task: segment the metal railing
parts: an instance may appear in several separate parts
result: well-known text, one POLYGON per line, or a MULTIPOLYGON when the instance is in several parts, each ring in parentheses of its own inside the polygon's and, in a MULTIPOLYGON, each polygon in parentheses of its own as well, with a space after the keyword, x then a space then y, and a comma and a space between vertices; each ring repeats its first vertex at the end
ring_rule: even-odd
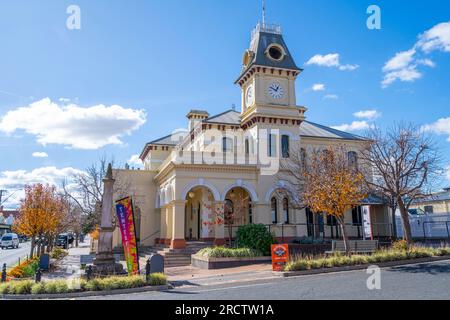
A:
MULTIPOLYGON (((306 228, 306 234, 303 236, 297 235, 297 231, 294 236, 289 236, 291 239, 292 237, 299 238, 306 237, 311 238, 313 242, 320 239, 324 242, 328 239, 341 239, 342 237, 340 226, 338 223, 331 224, 321 223, 290 223, 276 224, 266 224, 265 225, 269 232, 275 231, 275 236, 279 236, 276 231, 280 231, 281 235, 281 239, 284 243, 286 237, 286 230, 294 228, 298 226, 306 228)), ((385 241, 389 242, 395 239, 394 227, 392 223, 372 223, 372 238, 378 240, 381 242, 385 241)), ((346 223, 345 227, 357 228, 356 232, 356 236, 350 235, 350 238, 355 239, 364 239, 364 227, 362 224, 346 223)), ((231 228, 236 230, 245 225, 226 225, 226 228, 231 228)))
POLYGON ((424 221, 422 224, 423 229, 424 239, 435 238, 437 237, 428 237, 427 234, 426 229, 426 225, 441 225, 445 224, 446 228, 447 234, 448 239, 450 240, 450 226, 449 228, 450 221, 424 221))

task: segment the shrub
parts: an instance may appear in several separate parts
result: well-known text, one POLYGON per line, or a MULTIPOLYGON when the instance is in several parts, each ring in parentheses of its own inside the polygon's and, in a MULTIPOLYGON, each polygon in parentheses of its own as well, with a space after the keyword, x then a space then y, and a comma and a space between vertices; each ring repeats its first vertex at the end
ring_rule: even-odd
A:
POLYGON ((65 280, 53 280, 44 283, 45 287, 45 293, 50 294, 66 293, 69 291, 67 283, 65 280))
POLYGON ((398 240, 394 242, 393 241, 392 248, 393 250, 400 251, 404 251, 408 250, 409 246, 408 242, 405 240, 398 240))
POLYGON ((67 251, 64 250, 60 248, 54 248, 51 254, 51 258, 54 259, 59 260, 63 258, 68 255, 67 251))
POLYGON ((146 282, 144 278, 138 275, 137 276, 123 277, 114 276, 114 277, 103 278, 103 279, 99 278, 91 279, 93 280, 80 284, 84 290, 93 291, 114 290, 119 289, 134 288, 146 286, 146 282))
POLYGON ((162 273, 152 273, 154 274, 150 274, 147 280, 148 283, 152 286, 157 286, 166 285, 167 283, 167 276, 162 273))
POLYGON ((263 224, 249 224, 238 228, 236 242, 238 247, 250 248, 256 250, 260 252, 264 255, 270 255, 271 249, 271 245, 277 243, 274 237, 263 224))
POLYGON ((0 286, 0 294, 9 294, 11 289, 11 282, 7 282, 5 283, 1 283, 0 286))
POLYGON ((10 270, 7 274, 8 277, 17 278, 25 278, 34 276, 35 273, 39 265, 38 258, 32 258, 34 259, 29 259, 24 261, 10 270))
POLYGON ((37 283, 33 284, 32 288, 31 289, 31 293, 36 295, 39 294, 44 294, 46 292, 45 289, 45 284, 41 282, 42 283, 37 283))
POLYGON ((256 250, 248 248, 235 248, 215 247, 209 247, 201 250, 196 254, 210 258, 232 258, 243 257, 241 258, 249 257, 249 258, 262 256, 262 253, 256 250))

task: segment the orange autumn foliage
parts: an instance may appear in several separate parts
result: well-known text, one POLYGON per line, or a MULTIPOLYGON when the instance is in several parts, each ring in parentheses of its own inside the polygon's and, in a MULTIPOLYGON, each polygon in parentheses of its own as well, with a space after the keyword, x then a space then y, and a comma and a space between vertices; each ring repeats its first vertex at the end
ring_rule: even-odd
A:
POLYGON ((14 231, 32 238, 43 237, 56 234, 64 218, 66 204, 63 198, 57 194, 56 189, 54 186, 39 184, 25 187, 25 198, 22 199, 19 211, 20 213, 15 223, 14 231))
POLYGON ((354 167, 348 161, 347 151, 342 147, 331 147, 323 151, 317 151, 313 152, 312 156, 304 173, 304 186, 302 194, 302 198, 305 206, 309 207, 314 213, 324 213, 335 217, 340 223, 344 238, 344 240, 348 245, 348 239, 345 228, 344 216, 346 212, 358 206, 367 196, 363 189, 364 183, 364 176, 354 167))

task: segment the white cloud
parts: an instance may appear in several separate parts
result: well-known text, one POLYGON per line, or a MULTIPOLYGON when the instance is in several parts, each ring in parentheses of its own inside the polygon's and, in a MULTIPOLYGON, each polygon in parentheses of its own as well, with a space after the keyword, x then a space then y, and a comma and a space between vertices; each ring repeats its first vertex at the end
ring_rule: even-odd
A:
POLYGON ((335 67, 342 71, 351 71, 356 70, 360 66, 353 64, 341 65, 340 60, 340 55, 337 53, 331 53, 333 54, 322 55, 318 54, 309 59, 309 61, 305 64, 308 65, 314 65, 326 67, 335 67))
POLYGON ((381 115, 381 113, 376 110, 363 110, 365 111, 360 111, 353 114, 355 117, 361 119, 374 120, 380 117, 381 115))
POLYGON ((43 168, 38 168, 31 171, 22 170, 12 171, 6 171, 0 172, 0 189, 9 190, 7 195, 13 194, 6 202, 4 205, 7 208, 17 208, 19 205, 20 199, 24 197, 24 193, 23 189, 25 185, 30 185, 38 183, 60 186, 64 180, 69 180, 69 184, 68 186, 70 189, 70 177, 75 174, 83 173, 84 172, 70 167, 59 169, 55 167, 41 167, 43 168))
POLYGON ((130 159, 128 160, 128 164, 133 165, 141 166, 143 165, 142 161, 139 156, 139 155, 135 154, 137 155, 132 155, 130 159))
POLYGON ((32 153, 32 156, 36 158, 47 158, 48 156, 48 154, 44 152, 36 152, 32 153))
POLYGON ((405 67, 409 66, 414 59, 414 56, 416 52, 416 50, 412 49, 411 50, 400 52, 398 53, 386 63, 383 69, 384 72, 388 72, 405 68, 405 67))
POLYGON ((146 121, 145 111, 126 108, 116 105, 109 106, 99 105, 84 108, 74 104, 60 105, 46 98, 26 106, 10 111, 0 119, 0 130, 7 134, 11 134, 18 130, 22 130, 37 137, 37 142, 43 145, 52 144, 60 144, 76 149, 97 149, 110 144, 122 144, 121 137, 127 135, 141 127, 146 121))
POLYGON ((448 135, 448 140, 450 143, 450 117, 446 118, 444 118, 440 119, 434 123, 426 125, 422 127, 422 130, 431 132, 442 135, 448 135))
POLYGON ((313 91, 324 91, 325 89, 325 85, 323 84, 318 83, 320 84, 314 84, 312 88, 313 91))
POLYGON ((450 52, 450 21, 448 22, 440 23, 424 33, 419 36, 419 40, 417 46, 421 48, 424 52, 428 53, 432 51, 438 50, 446 52, 450 52))
POLYGON ((342 131, 360 131, 369 129, 373 127, 373 125, 368 123, 367 121, 354 121, 350 124, 343 124, 339 126, 333 126, 334 129, 342 131))
POLYGON ((324 99, 333 99, 335 100, 339 98, 339 96, 335 94, 328 94, 324 96, 324 99))
POLYGON ((418 79, 422 78, 422 73, 417 70, 416 65, 399 70, 390 72, 389 73, 385 75, 384 79, 382 82, 382 87, 385 88, 397 80, 399 80, 403 82, 413 82, 418 79))
POLYGON ((446 52, 450 52, 450 22, 445 22, 437 25, 420 35, 418 40, 411 50, 399 52, 384 65, 383 70, 385 74, 384 78, 382 82, 382 87, 385 88, 397 80, 404 82, 413 82, 422 77, 422 72, 418 70, 418 66, 435 67, 435 63, 431 60, 427 58, 420 57, 437 50, 446 52))

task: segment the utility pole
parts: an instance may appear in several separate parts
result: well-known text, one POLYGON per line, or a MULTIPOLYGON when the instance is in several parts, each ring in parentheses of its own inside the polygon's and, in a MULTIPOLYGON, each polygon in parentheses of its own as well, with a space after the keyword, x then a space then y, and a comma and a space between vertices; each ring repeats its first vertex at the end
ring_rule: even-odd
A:
POLYGON ((7 190, 0 190, 0 207, 2 204, 2 200, 3 194, 6 194, 7 190))

